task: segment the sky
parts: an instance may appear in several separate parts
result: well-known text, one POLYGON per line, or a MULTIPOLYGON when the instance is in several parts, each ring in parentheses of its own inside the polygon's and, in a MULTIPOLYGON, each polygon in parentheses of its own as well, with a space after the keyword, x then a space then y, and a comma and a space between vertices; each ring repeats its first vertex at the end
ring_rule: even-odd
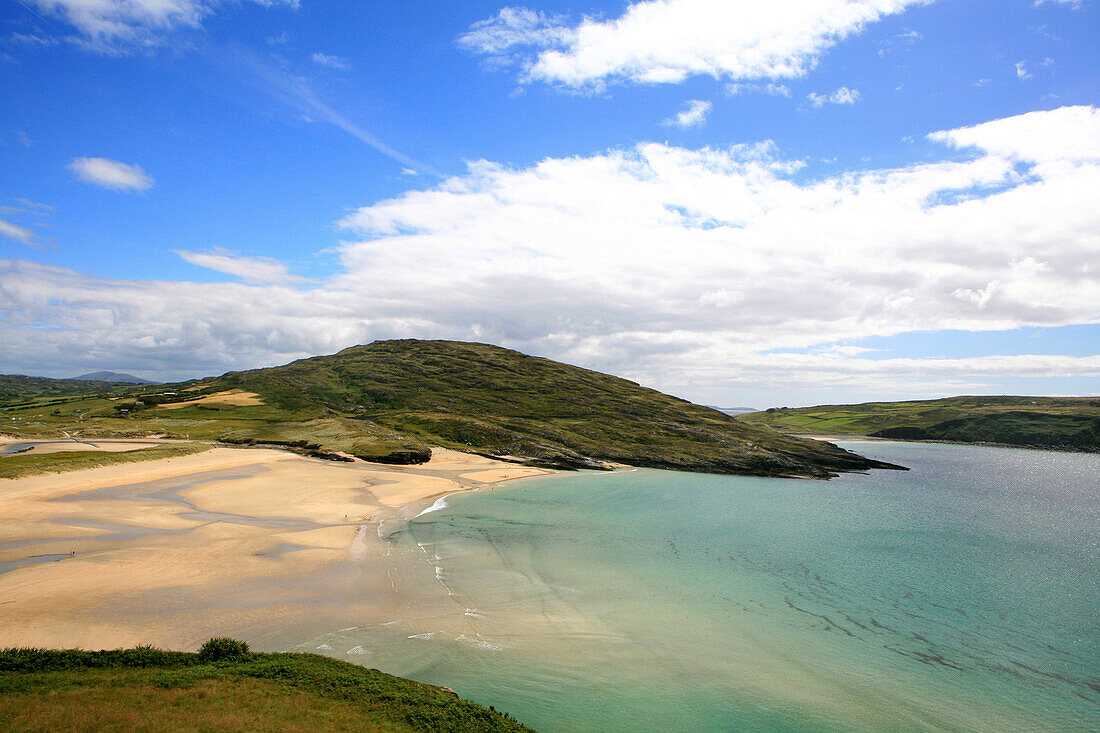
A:
POLYGON ((0 12, 0 372, 65 377, 107 368, 157 380, 179 380, 286 362, 384 338, 440 338, 492 343, 614 374, 705 404, 759 408, 972 394, 1100 395, 1100 0, 697 0, 390 3, 312 0, 5 0, 0 12))

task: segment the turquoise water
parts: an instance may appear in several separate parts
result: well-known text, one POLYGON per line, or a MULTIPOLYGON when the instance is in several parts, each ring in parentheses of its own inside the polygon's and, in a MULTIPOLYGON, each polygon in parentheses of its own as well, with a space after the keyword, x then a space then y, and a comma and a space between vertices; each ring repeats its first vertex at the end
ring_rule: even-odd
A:
POLYGON ((827 482, 763 479, 652 471, 577 474, 517 482, 487 492, 454 496, 392 535, 396 583, 407 588, 411 620, 328 633, 303 646, 458 690, 462 695, 507 711, 541 731, 699 730, 716 731, 1100 730, 1100 456, 951 445, 860 443, 845 446, 914 470, 848 475, 827 482))

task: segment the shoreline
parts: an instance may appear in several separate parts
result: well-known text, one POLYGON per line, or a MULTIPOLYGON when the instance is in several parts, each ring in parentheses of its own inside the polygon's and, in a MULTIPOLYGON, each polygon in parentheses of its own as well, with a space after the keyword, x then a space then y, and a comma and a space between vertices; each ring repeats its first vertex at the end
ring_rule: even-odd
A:
POLYGON ((789 433, 794 437, 830 442, 861 442, 865 443, 886 442, 921 444, 936 444, 1004 448, 1027 450, 1037 450, 1067 453, 1095 454, 1100 453, 1100 449, 1082 448, 1059 446, 1029 445, 984 441, 957 441, 937 439, 917 439, 891 438, 859 434, 819 434, 789 433))
POLYGON ((379 530, 386 523, 407 518, 448 496, 519 479, 555 473, 436 447, 430 462, 413 466, 323 461, 278 449, 218 447, 193 455, 0 481, 0 647, 25 646, 97 649, 144 644, 192 650, 210 636, 281 637, 325 620, 382 623, 400 617, 403 591, 393 584, 391 549, 379 530))

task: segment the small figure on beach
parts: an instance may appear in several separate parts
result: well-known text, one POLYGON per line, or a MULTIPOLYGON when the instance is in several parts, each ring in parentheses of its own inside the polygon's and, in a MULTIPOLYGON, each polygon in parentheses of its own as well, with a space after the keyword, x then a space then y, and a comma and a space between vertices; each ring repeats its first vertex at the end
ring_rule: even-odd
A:
POLYGON ((76 552, 74 548, 72 551, 71 549, 71 557, 75 557, 76 552))

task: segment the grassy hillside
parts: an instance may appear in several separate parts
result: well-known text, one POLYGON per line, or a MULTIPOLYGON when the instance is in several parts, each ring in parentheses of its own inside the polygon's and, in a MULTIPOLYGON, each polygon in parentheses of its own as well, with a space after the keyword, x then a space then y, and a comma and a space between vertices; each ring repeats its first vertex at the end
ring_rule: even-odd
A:
POLYGON ((100 652, 31 650, 0 650, 0 729, 7 731, 358 731, 376 732, 451 731, 458 733, 500 733, 531 730, 507 716, 459 698, 450 691, 319 656, 307 654, 249 654, 219 661, 206 661, 198 654, 140 648, 100 652))
POLYGON ((997 443, 1011 445, 1100 452, 1100 398, 1068 398, 993 396, 973 396, 924 401, 867 403, 855 405, 832 405, 804 408, 779 408, 738 416, 745 423, 764 425, 795 434, 838 435, 866 435, 894 439, 997 443))
POLYGON ((300 360, 280 367, 233 372, 201 382, 130 389, 127 399, 96 398, 40 408, 26 407, 4 412, 8 431, 23 437, 71 427, 87 435, 132 435, 157 431, 179 437, 289 446, 320 455, 342 454, 394 463, 415 463, 427 459, 431 444, 517 459, 538 465, 560 468, 601 468, 608 462, 683 470, 775 476, 827 476, 839 471, 888 467, 824 443, 794 438, 741 422, 726 414, 642 387, 630 381, 493 346, 459 342, 400 340, 353 347, 332 355, 300 360))
POLYGON ((16 403, 23 399, 37 399, 59 396, 117 391, 126 383, 81 379, 57 379, 19 375, 0 375, 0 403, 7 404, 16 403))

